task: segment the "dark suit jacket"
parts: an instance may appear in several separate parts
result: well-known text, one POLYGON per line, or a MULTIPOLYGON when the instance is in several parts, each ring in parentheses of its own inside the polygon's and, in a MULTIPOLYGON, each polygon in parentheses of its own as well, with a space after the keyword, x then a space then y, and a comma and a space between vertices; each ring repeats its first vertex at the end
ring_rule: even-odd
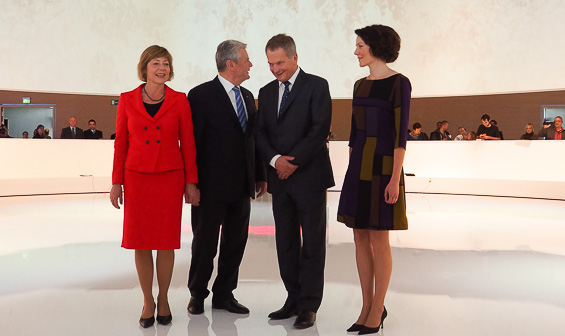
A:
POLYGON ((255 198, 255 183, 259 181, 266 181, 266 176, 264 165, 261 160, 256 160, 255 134, 257 113, 253 95, 247 89, 240 87, 241 92, 248 115, 247 131, 243 131, 234 108, 226 91, 217 77, 211 81, 202 84, 190 90, 187 96, 191 106, 197 152, 197 160, 199 184, 202 199, 212 199, 218 201, 235 201, 245 194, 252 198, 255 198))
POLYGON ((278 118, 277 113, 278 107, 279 85, 278 80, 274 80, 262 88, 259 93, 258 102, 259 106, 258 119, 259 126, 257 136, 258 147, 263 158, 267 164, 268 190, 271 194, 285 190, 291 192, 321 191, 335 185, 326 140, 330 130, 332 107, 328 84, 325 79, 298 70, 299 72, 282 111, 282 117, 278 118), (293 163, 300 167, 286 180, 280 180, 274 168, 269 165, 270 160, 277 154, 295 157, 293 163))
POLYGON ((448 138, 446 139, 451 140, 449 137, 449 135, 450 135, 448 131, 445 131, 443 137, 439 129, 434 130, 436 131, 431 132, 430 136, 430 140, 443 140, 444 138, 448 138))
MULTIPOLYGON (((552 124, 551 126, 547 128, 543 128, 539 131, 538 136, 540 137, 544 137, 546 141, 547 140, 554 140, 555 138, 555 128, 552 124)), ((562 134, 561 139, 561 140, 565 140, 565 134, 562 134)))
POLYGON ((103 136, 103 132, 98 130, 95 130, 94 134, 90 129, 88 129, 83 132, 84 134, 84 138, 87 139, 101 139, 103 136))
POLYGON ((83 130, 77 127, 76 128, 76 135, 74 138, 71 130, 71 126, 64 128, 63 127, 60 138, 63 139, 84 139, 84 135, 83 130))
POLYGON ((197 183, 196 153, 193 134, 190 107, 184 94, 166 87, 165 99, 157 114, 153 118, 148 114, 144 106, 141 93, 142 84, 133 91, 121 93, 117 110, 116 135, 114 146, 114 157, 112 177, 112 183, 124 183, 124 173, 125 169, 146 173, 156 173, 184 169, 186 183, 197 183))

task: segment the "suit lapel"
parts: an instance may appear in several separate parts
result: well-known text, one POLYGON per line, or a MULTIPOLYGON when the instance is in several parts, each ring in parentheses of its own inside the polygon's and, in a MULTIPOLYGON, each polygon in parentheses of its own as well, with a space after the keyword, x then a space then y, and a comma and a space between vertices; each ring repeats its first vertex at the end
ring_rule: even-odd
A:
POLYGON ((291 105, 294 100, 298 95, 302 89, 304 85, 306 78, 303 71, 299 69, 299 72, 290 92, 290 94, 287 99, 285 103, 285 105, 281 111, 279 111, 279 115, 282 116, 278 119, 282 119, 286 116, 286 112, 291 105))
MULTIPOLYGON (((237 111, 234 108, 230 98, 224 87, 217 76, 213 81, 215 91, 215 97, 218 97, 220 106, 221 106, 220 110, 227 114, 230 119, 243 131, 237 115, 237 111)), ((241 92, 241 93, 243 97, 243 92, 241 92)))
POLYGON ((278 80, 274 80, 265 87, 265 95, 268 97, 263 101, 267 102, 267 106, 265 107, 265 111, 261 111, 266 119, 269 120, 275 124, 277 124, 278 118, 278 102, 279 88, 279 84, 278 80))
POLYGON ((173 95, 174 91, 167 86, 165 86, 165 98, 161 107, 153 119, 157 120, 163 116, 176 105, 176 101, 173 97, 173 95))

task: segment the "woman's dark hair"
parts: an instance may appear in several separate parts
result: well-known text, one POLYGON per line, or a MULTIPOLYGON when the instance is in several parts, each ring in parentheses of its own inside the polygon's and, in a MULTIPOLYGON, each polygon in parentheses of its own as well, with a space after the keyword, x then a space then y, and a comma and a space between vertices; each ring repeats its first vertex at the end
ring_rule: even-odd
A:
POLYGON ((360 29, 356 29, 355 32, 370 48, 371 54, 375 57, 382 60, 387 63, 394 62, 398 57, 401 44, 401 39, 394 29, 390 27, 382 25, 372 25, 360 29))

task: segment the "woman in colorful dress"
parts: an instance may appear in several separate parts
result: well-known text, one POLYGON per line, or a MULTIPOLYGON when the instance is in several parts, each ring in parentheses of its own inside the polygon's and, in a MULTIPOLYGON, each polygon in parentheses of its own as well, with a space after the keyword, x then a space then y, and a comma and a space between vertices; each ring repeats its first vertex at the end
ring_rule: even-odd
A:
POLYGON ((387 64, 397 59, 400 47, 400 37, 391 27, 380 25, 372 25, 354 31, 357 35, 355 54, 361 67, 369 66, 370 74, 365 78, 359 79, 354 86, 352 119, 350 139, 350 159, 341 194, 338 210, 338 220, 353 229, 356 252, 356 259, 363 299, 363 305, 358 319, 347 331, 358 331, 360 335, 375 333, 379 331, 387 314, 384 304, 392 270, 392 259, 389 238, 389 230, 407 230, 404 182, 402 166, 407 142, 411 86, 408 78, 390 69, 387 64))

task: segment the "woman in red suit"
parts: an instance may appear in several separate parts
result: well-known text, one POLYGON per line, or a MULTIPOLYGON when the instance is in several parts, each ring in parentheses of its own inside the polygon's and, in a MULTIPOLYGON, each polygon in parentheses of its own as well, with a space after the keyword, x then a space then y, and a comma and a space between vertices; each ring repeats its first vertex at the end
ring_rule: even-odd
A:
POLYGON ((174 249, 180 248, 180 236, 183 195, 186 203, 198 206, 200 195, 196 187, 197 179, 196 155, 190 107, 186 96, 167 87, 165 83, 173 78, 172 56, 165 48, 155 45, 148 48, 142 53, 138 66, 138 77, 146 83, 132 91, 121 94, 118 105, 112 183, 110 198, 113 206, 120 209, 119 204, 123 204, 122 189, 123 184, 125 201, 122 248, 135 249, 135 261, 140 284, 144 297, 144 305, 139 323, 145 328, 152 326, 155 322, 154 313, 157 309, 157 322, 163 324, 171 323, 172 317, 168 303, 168 290, 171 280, 174 262, 174 249), (152 250, 157 250, 156 269, 159 291, 156 304, 152 292, 154 266, 152 250))

